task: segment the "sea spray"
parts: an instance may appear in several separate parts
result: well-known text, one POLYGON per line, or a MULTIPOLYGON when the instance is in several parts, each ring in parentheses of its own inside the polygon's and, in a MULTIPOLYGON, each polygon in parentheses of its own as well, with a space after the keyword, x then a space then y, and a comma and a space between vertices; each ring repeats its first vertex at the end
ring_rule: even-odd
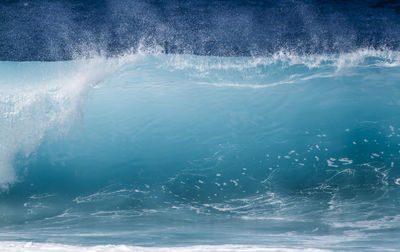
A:
POLYGON ((22 65, 35 64, 31 63, 1 62, 2 67, 13 68, 12 78, 5 78, 2 82, 0 97, 0 111, 1 115, 0 122, 0 185, 4 189, 16 181, 17 177, 12 166, 16 154, 20 152, 27 157, 39 146, 48 129, 56 129, 61 133, 66 132, 74 120, 79 116, 82 103, 90 90, 111 75, 124 63, 117 60, 96 57, 89 59, 76 61, 72 67, 65 62, 55 63, 40 63, 34 71, 19 72, 18 68, 22 65))

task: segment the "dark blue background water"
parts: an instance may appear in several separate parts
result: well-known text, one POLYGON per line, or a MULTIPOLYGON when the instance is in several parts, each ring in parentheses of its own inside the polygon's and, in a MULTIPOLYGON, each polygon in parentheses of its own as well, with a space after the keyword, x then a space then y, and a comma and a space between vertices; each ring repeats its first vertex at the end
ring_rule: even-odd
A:
POLYGON ((395 0, 343 1, 304 0, 300 1, 191 1, 146 1, 110 0, 88 1, 48 1, 44 0, 34 1, 0 1, 0 60, 53 60, 70 59, 78 55, 87 54, 88 50, 102 51, 112 55, 118 54, 128 49, 136 50, 140 45, 147 47, 161 47, 168 53, 190 53, 206 55, 263 55, 283 49, 287 49, 299 53, 341 52, 353 50, 362 47, 385 47, 393 49, 399 48, 400 34, 400 2, 395 0))

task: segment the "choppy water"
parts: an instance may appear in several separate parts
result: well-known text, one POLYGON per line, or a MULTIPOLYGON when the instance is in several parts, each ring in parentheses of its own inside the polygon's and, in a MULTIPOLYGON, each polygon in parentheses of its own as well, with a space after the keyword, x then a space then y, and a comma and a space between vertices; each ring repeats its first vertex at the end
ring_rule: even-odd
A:
POLYGON ((163 54, 157 53, 132 53, 117 57, 94 57, 82 60, 51 62, 0 62, 0 230, 1 248, 7 251, 33 251, 46 249, 103 251, 146 248, 163 250, 218 251, 244 250, 249 251, 267 251, 275 248, 339 250, 395 250, 399 247, 400 223, 400 120, 399 116, 400 96, 400 52, 389 50, 360 49, 349 53, 298 55, 283 50, 267 57, 225 57, 163 54))

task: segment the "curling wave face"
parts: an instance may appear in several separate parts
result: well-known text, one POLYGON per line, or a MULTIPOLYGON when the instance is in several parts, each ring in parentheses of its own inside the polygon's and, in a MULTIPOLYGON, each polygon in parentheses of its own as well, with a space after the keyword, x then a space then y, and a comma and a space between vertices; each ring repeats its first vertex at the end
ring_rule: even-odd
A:
POLYGON ((0 62, 0 220, 2 240, 25 240, 87 244, 116 243, 159 246, 166 245, 227 244, 233 243, 268 244, 275 248, 284 241, 289 247, 333 249, 368 248, 368 241, 375 239, 377 246, 393 247, 400 227, 400 217, 397 210, 400 205, 400 120, 398 116, 399 97, 400 55, 399 51, 362 49, 350 53, 301 56, 282 51, 267 57, 224 57, 139 53, 110 58, 100 57, 64 62, 0 62))

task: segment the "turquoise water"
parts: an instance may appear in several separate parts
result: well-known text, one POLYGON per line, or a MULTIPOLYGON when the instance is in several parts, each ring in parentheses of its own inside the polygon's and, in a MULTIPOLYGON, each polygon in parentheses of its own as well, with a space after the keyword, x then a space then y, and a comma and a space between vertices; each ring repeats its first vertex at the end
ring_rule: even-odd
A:
MULTIPOLYGON (((24 247, 27 242, 69 244, 72 250, 85 246, 114 244, 146 247, 205 246, 205 250, 217 249, 226 244, 249 245, 259 248, 308 248, 332 250, 389 250, 398 248, 400 229, 400 157, 400 85, 400 54, 396 51, 365 50, 342 54, 298 56, 284 51, 264 58, 150 54, 130 54, 114 58, 94 57, 82 60, 53 62, 0 62, 0 238, 4 248, 19 241, 24 247)), ((229 247, 233 250, 252 250, 247 247, 229 247)))

